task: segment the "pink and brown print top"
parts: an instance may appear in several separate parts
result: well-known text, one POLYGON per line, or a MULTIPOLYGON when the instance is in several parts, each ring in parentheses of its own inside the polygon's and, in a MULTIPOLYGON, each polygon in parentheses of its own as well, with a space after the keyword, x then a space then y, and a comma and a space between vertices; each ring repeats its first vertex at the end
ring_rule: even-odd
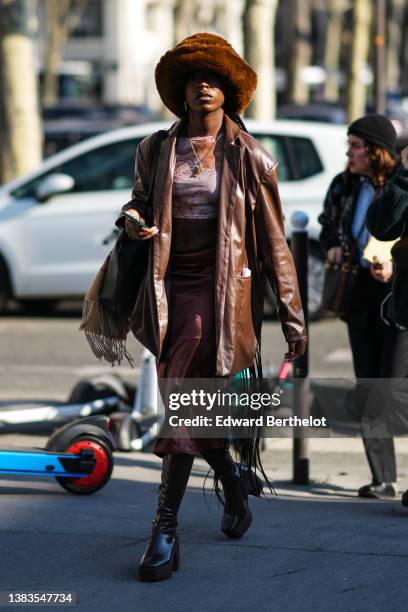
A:
POLYGON ((185 137, 178 137, 176 148, 176 163, 173 181, 173 217, 180 219, 213 219, 217 217, 217 209, 219 193, 224 143, 223 135, 217 139, 211 136, 189 138, 185 137))

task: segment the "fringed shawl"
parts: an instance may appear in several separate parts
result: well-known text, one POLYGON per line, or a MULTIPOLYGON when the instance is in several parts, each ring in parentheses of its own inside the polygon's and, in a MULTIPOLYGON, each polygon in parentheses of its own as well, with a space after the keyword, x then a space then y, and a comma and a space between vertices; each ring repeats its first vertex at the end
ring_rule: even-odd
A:
POLYGON ((80 326, 80 330, 84 331, 86 339, 94 355, 100 360, 104 359, 113 365, 116 363, 120 364, 123 359, 126 359, 132 368, 134 365, 133 360, 126 347, 126 341, 129 330, 129 318, 127 313, 116 313, 105 304, 101 303, 100 298, 101 291, 106 278, 110 260, 112 254, 109 254, 95 277, 84 297, 82 319, 80 326))

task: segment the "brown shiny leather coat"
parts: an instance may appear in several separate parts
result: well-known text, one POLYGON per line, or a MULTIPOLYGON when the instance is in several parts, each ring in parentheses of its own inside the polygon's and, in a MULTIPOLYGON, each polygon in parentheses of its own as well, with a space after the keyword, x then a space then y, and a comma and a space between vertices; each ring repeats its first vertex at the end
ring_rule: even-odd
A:
MULTIPOLYGON (((216 294, 216 376, 224 376, 236 373, 253 364, 256 348, 256 340, 260 335, 263 311, 262 266, 276 293, 283 332, 287 342, 306 339, 304 318, 293 260, 286 241, 277 182, 277 164, 256 140, 225 115, 225 149, 219 198, 215 288, 216 294), (250 267, 252 277, 244 278, 237 276, 242 267, 250 267)), ((175 146, 182 119, 171 127, 166 138, 161 143, 156 180, 153 195, 153 224, 159 228, 159 234, 149 241, 151 254, 145 285, 139 292, 133 318, 132 329, 137 339, 156 355, 160 355, 168 324, 168 311, 164 280, 169 261, 172 230, 172 181, 175 165, 175 146)), ((135 180, 131 200, 121 211, 134 207, 143 216, 149 215, 146 209, 154 135, 142 141, 139 145, 136 159, 135 180)))

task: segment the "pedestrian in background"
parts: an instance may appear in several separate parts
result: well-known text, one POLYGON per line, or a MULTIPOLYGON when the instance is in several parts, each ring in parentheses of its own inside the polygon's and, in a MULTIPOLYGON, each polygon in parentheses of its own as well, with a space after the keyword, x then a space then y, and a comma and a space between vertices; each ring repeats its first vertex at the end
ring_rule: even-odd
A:
MULTIPOLYGON (((408 432, 408 396, 406 386, 406 381, 408 377, 408 146, 401 153, 401 163, 390 176, 381 191, 368 210, 366 221, 368 229, 375 238, 382 241, 397 241, 394 245, 392 251, 394 263, 394 270, 392 282, 392 289, 383 303, 382 318, 389 328, 388 335, 394 339, 395 347, 393 352, 390 356, 389 370, 395 380, 390 382, 389 406, 392 411, 390 418, 391 429, 400 434, 408 432)), ((408 506, 408 490, 403 495, 402 501, 403 505, 408 506)))
MULTIPOLYGON (((363 253, 371 234, 366 223, 367 212, 375 197, 379 195, 398 167, 396 148, 397 135, 392 123, 384 116, 372 113, 355 121, 348 127, 348 163, 345 171, 335 177, 328 191, 324 204, 324 210, 318 219, 322 226, 320 241, 329 262, 341 263, 352 258, 351 265, 358 265, 358 277, 348 312, 341 317, 347 324, 355 375, 359 379, 393 378, 408 375, 408 334, 389 328, 381 318, 381 304, 389 293, 393 270, 391 261, 378 261, 371 264, 364 259, 363 253)), ((373 498, 395 498, 397 476, 393 436, 381 438, 363 435, 363 441, 372 476, 372 482, 361 487, 358 493, 360 497, 373 498)))
MULTIPOLYGON (((277 183, 277 162, 247 133, 239 115, 248 106, 256 85, 256 74, 223 38, 202 32, 185 39, 161 58, 155 70, 156 85, 163 102, 179 119, 168 131, 161 144, 152 210, 146 208, 149 178, 156 135, 146 138, 138 147, 132 200, 122 209, 140 221, 152 223, 150 229, 137 227, 132 221, 121 216, 118 222, 124 226, 131 239, 152 241, 144 294, 149 297, 144 306, 144 315, 153 318, 148 328, 158 331, 149 341, 157 358, 158 378, 199 378, 228 377, 259 364, 263 302, 262 269, 276 290, 280 318, 289 349, 286 358, 292 360, 304 352, 306 341, 304 321, 294 264, 286 241, 277 183), (156 304, 150 313, 150 303, 156 304)), ((221 531, 230 538, 240 538, 252 521, 245 488, 229 453, 226 439, 175 438, 158 438, 154 452, 163 458, 162 481, 151 537, 140 564, 140 578, 148 582, 169 578, 179 562, 179 542, 177 532, 177 514, 196 454, 200 452, 222 484, 225 500, 221 531)), ((259 456, 258 441, 252 439, 252 460, 259 456)))

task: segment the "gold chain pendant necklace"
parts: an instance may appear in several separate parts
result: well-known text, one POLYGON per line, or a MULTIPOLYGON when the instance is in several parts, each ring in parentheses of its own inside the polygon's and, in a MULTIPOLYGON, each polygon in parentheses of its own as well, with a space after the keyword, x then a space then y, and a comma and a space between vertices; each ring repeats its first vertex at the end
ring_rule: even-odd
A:
MULTIPOLYGON (((193 175, 192 175, 194 178, 199 175, 203 172, 203 168, 202 163, 207 157, 211 151, 211 149, 209 149, 205 155, 200 159, 197 154, 193 145, 191 136, 190 135, 190 130, 189 133, 189 139, 191 148, 197 161, 197 163, 194 168, 193 171, 193 175)), ((223 132, 221 131, 214 143, 214 149, 223 134, 223 132)))

